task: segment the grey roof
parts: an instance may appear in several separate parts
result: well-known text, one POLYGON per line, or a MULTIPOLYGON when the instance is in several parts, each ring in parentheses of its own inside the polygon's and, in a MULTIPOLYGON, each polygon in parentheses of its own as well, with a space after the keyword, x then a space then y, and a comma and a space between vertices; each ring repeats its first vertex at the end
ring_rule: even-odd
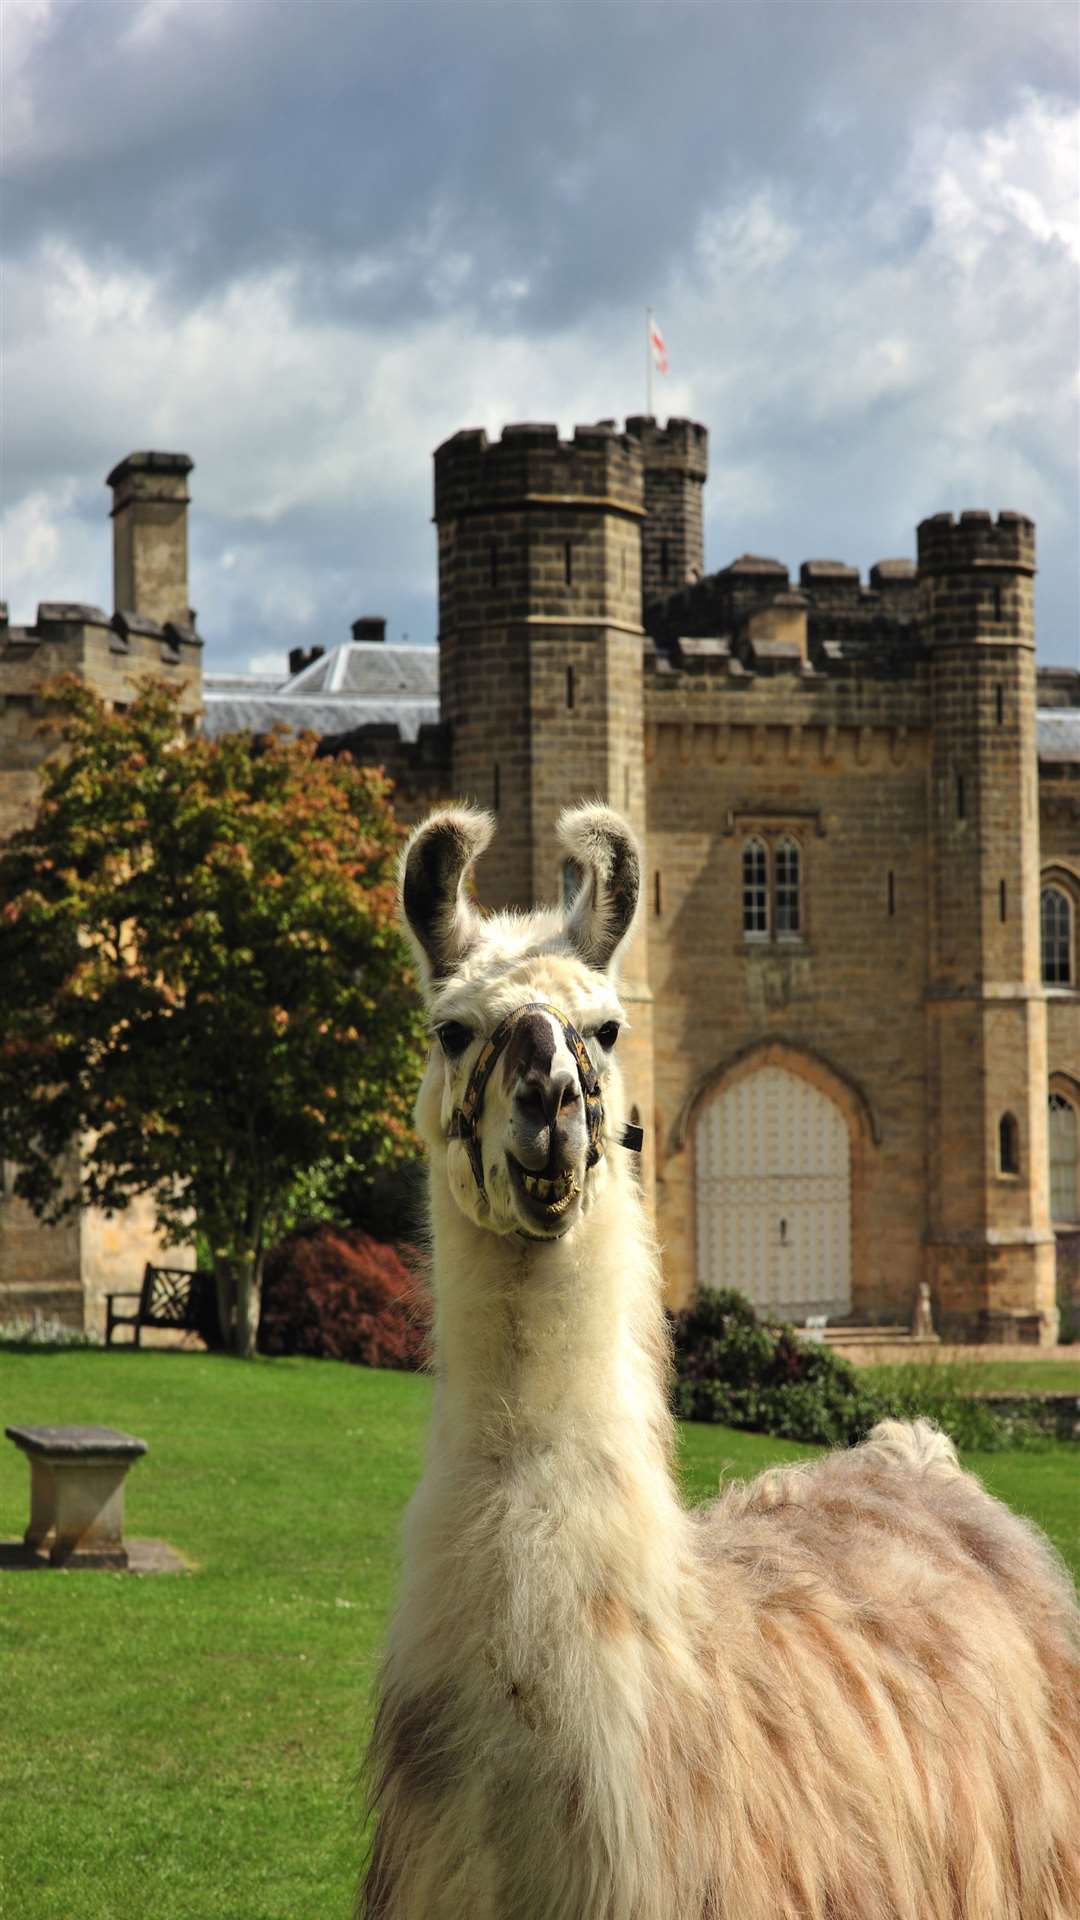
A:
POLYGON ((240 732, 263 735, 276 725, 293 732, 309 730, 321 736, 337 735, 365 725, 388 724, 396 726, 404 740, 415 741, 422 725, 439 723, 438 698, 419 699, 411 696, 377 699, 358 698, 349 695, 299 696, 291 694, 218 694, 204 689, 204 732, 211 737, 240 732))
POLYGON ((350 641, 341 644, 310 664, 287 682, 288 693, 299 696, 352 694, 373 698, 405 694, 429 698, 438 696, 439 657, 437 647, 408 644, 350 641))
POLYGON ((203 696, 210 696, 216 699, 227 696, 273 694, 278 692, 285 683, 285 677, 280 673, 222 673, 206 672, 203 676, 203 696))
POLYGON ((437 647, 349 641, 333 649, 290 678, 270 675, 205 674, 203 683, 205 732, 212 737, 234 732, 266 733, 276 724, 294 732, 310 730, 322 736, 340 734, 368 724, 396 725, 403 739, 414 742, 422 725, 439 723, 438 654, 437 647))
POLYGON ((1038 755, 1041 760, 1056 762, 1073 761, 1080 762, 1080 709, 1050 709, 1037 710, 1037 737, 1038 755))

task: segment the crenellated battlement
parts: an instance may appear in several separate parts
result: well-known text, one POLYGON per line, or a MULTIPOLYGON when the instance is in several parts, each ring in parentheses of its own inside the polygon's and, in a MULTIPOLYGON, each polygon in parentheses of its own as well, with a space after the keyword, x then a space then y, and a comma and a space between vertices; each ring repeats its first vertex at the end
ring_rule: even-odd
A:
POLYGON ((618 433, 610 422, 576 426, 571 440, 562 439, 555 424, 521 423, 505 426, 498 442, 489 442, 485 430, 463 430, 444 443, 435 452, 435 521, 441 524, 461 516, 574 503, 642 518, 645 511, 643 465, 639 444, 629 435, 618 433))
POLYGON ((914 564, 909 558, 874 562, 865 586, 856 567, 834 560, 804 560, 794 589, 782 561, 746 553, 720 571, 667 596, 650 608, 646 626, 661 652, 673 664, 689 661, 688 644, 693 641, 694 671, 749 672, 772 670, 765 663, 772 653, 779 663, 787 659, 801 625, 797 653, 816 674, 845 675, 857 670, 889 679, 909 673, 922 648, 921 609, 914 564), (720 640, 725 645, 700 652, 702 644, 720 640))
POLYGON ((951 513, 941 513, 921 522, 918 528, 918 564, 929 642, 939 652, 957 647, 1020 646, 1034 653, 1034 617, 1035 529, 1033 521, 1016 512, 1002 512, 995 521, 987 511, 966 511, 956 521, 951 513))
POLYGON ((917 530, 919 574, 934 575, 989 569, 1031 575, 1035 570, 1035 527, 1033 521, 1018 512, 1002 511, 996 521, 986 510, 969 510, 961 513, 958 521, 951 512, 940 513, 923 520, 917 530))
POLYGON ((181 690, 180 711, 186 725, 193 728, 201 708, 202 641, 191 625, 157 622, 144 615, 121 612, 110 616, 102 608, 83 603, 41 602, 33 626, 12 625, 0 618, 0 840, 29 817, 36 791, 37 771, 43 758, 55 747, 55 736, 41 724, 47 713, 43 689, 62 674, 73 674, 90 686, 109 707, 127 707, 143 676, 163 677, 181 690))
POLYGON ((704 482, 708 474, 708 430, 704 425, 686 418, 672 417, 663 427, 654 416, 628 416, 625 433, 640 442, 647 467, 668 468, 704 482))
POLYGON ((633 416, 627 420, 627 435, 640 446, 644 465, 644 503, 647 514, 642 527, 642 593, 645 608, 704 576, 703 484, 708 472, 708 434, 704 425, 682 418, 671 418, 664 427, 653 416, 633 416))
POLYGON ((4 607, 0 612, 0 660, 13 648, 23 659, 34 649, 50 652, 50 672, 63 672, 66 662, 54 656, 54 650, 71 653, 71 665, 85 668, 96 647, 109 654, 137 656, 142 663, 174 665, 187 660, 196 672, 204 642, 192 624, 170 621, 162 623, 142 614, 123 611, 110 615, 103 609, 86 603, 40 602, 33 626, 10 626, 4 607))

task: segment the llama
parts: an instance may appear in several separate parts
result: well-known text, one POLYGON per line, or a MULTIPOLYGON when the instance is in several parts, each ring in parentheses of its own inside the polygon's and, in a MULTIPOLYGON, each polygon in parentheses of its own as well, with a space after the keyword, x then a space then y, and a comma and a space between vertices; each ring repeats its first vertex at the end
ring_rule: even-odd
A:
POLYGON ((559 838, 585 877, 571 910, 481 916, 469 905, 465 877, 493 831, 488 817, 466 808, 439 811, 414 832, 403 859, 403 913, 422 971, 434 1042, 416 1113, 430 1161, 435 1398, 425 1469, 405 1522, 403 1582, 381 1675, 370 1757, 375 1836, 357 1906, 363 1920, 1076 1920, 1080 1912, 1080 1637, 1073 1589, 1047 1542, 960 1470, 950 1441, 926 1423, 882 1422, 860 1447, 729 1488, 708 1510, 686 1512, 676 1496, 657 1254, 621 1136, 617 962, 635 915, 640 859, 628 827, 597 804, 564 813, 559 838))

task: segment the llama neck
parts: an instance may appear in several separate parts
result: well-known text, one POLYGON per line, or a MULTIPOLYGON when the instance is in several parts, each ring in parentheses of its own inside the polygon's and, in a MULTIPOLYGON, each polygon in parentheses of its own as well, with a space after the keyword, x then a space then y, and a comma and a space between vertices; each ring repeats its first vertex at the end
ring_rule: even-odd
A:
MULTIPOLYGON (((430 1851, 417 1844, 402 1854, 411 1897, 400 1914, 606 1914, 651 1920, 661 1910, 640 1896, 645 1878, 670 1881, 670 1863, 651 1865, 653 1803, 642 1792, 664 1738, 657 1703, 694 1700, 702 1608, 693 1524, 678 1502, 671 1471, 673 1425, 666 1405, 665 1344, 655 1259, 636 1196, 611 1179, 597 1204, 560 1243, 537 1247, 483 1233, 435 1199, 436 1396, 425 1471, 406 1518, 404 1576, 384 1680, 387 1719, 400 1738, 423 1717, 438 1730, 431 1749, 445 1757, 445 1821, 435 1823, 430 1851), (432 1892, 446 1886, 446 1836, 468 1830, 470 1821, 492 1836, 477 1856, 480 1894, 463 1900, 456 1879, 443 1907, 432 1892), (635 1848, 628 1893, 611 1892, 632 1834, 635 1848)), ((694 1751, 688 1712, 680 1710, 681 1740, 694 1751)))
POLYGON ((659 1465, 669 1452, 671 1427, 665 1408, 664 1349, 655 1260, 636 1196, 611 1184, 597 1205, 563 1241, 542 1245, 490 1235, 464 1219, 449 1199, 433 1209, 437 1306, 435 1448, 460 1453, 534 1451, 548 1446, 615 1447, 622 1453, 651 1446, 659 1465))

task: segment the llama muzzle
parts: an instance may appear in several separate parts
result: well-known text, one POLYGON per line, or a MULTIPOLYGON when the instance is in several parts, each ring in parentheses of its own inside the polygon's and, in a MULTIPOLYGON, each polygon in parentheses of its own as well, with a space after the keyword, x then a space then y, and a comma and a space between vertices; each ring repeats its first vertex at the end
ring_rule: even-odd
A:
MULTIPOLYGON (((605 1152, 605 1113, 599 1077, 584 1037, 561 1009, 544 1003, 525 1003, 503 1018, 480 1050, 461 1102, 452 1115, 447 1137, 464 1143, 478 1190, 486 1192, 479 1128, 485 1092, 497 1064, 515 1042, 525 1068, 521 1080, 523 1106, 534 1108, 536 1148, 527 1158, 539 1160, 532 1167, 509 1155, 511 1175, 530 1207, 553 1222, 571 1206, 581 1189, 573 1168, 561 1163, 560 1142, 583 1125, 586 1134, 585 1177, 605 1152), (576 1069, 577 1083, 566 1069, 552 1071, 552 1062, 526 1057, 531 1026, 540 1015, 557 1021, 576 1069)), ((627 1126, 620 1137, 622 1144, 639 1152, 642 1137, 640 1128, 627 1126)))

